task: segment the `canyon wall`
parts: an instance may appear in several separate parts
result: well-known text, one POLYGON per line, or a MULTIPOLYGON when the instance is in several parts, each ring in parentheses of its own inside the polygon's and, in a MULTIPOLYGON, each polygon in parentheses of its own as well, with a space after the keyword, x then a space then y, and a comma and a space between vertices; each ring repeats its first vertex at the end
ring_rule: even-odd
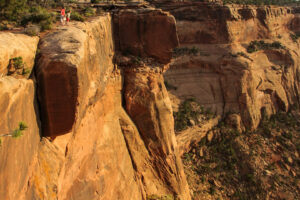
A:
MULTIPOLYGON (((152 8, 129 10, 114 10, 111 14, 107 13, 85 22, 75 22, 52 31, 40 39, 19 34, 0 33, 0 47, 5 47, 12 40, 8 49, 1 48, 0 61, 0 135, 12 133, 18 126, 18 122, 25 121, 28 127, 20 138, 1 137, 2 144, 0 148, 0 199, 125 199, 147 199, 147 197, 163 197, 190 200, 190 193, 183 170, 180 155, 191 145, 190 134, 187 130, 177 144, 174 130, 173 107, 170 98, 183 100, 194 96, 200 104, 212 108, 216 115, 223 116, 229 113, 237 113, 242 117, 241 126, 251 129, 257 128, 263 113, 270 115, 280 110, 287 111, 291 106, 299 104, 299 40, 293 40, 290 35, 299 32, 299 14, 290 8, 225 6, 186 2, 159 4, 162 9, 171 12, 177 19, 167 12, 152 8), (7 75, 11 59, 21 56, 29 69, 34 69, 30 75, 16 77, 7 75), (284 48, 259 50, 248 54, 246 48, 252 40, 264 40, 267 44, 278 40, 284 48), (174 86, 170 91, 166 90, 165 81, 174 86), (172 51, 175 47, 175 56, 171 63, 172 51)), ((206 128, 192 132, 194 138, 211 129, 212 125, 206 126, 206 128)), ((217 124, 219 118, 214 118, 212 124, 217 124)))
POLYGON ((180 44, 179 52, 172 63, 170 68, 165 74, 165 80, 175 88, 170 92, 182 100, 192 97, 196 97, 197 101, 218 115, 224 116, 231 113, 238 113, 242 119, 242 126, 251 129, 256 129, 264 112, 268 116, 281 110, 286 111, 295 105, 299 105, 299 65, 300 61, 299 54, 299 39, 292 39, 291 35, 299 34, 298 29, 299 14, 295 12, 293 8, 270 6, 251 6, 229 5, 225 6, 202 3, 187 3, 166 3, 159 6, 173 14, 177 21, 177 27, 180 44), (249 54, 246 49, 251 42, 256 40, 271 44, 276 41, 284 47, 259 50, 249 54))
MULTIPOLYGON (((3 137, 1 149, 1 186, 0 199, 145 199, 150 196, 168 196, 184 199, 190 199, 189 191, 180 158, 173 128, 174 124, 168 94, 164 86, 162 74, 171 57, 172 49, 178 45, 174 16, 151 8, 150 10, 122 11, 113 14, 105 14, 85 23, 73 23, 72 26, 63 27, 51 32, 41 39, 36 57, 35 68, 30 79, 9 77, 0 78, 1 96, 1 118, 6 118, 1 122, 1 130, 3 134, 13 131, 20 121, 24 121, 29 125, 22 137, 15 139, 3 137), (113 61, 126 59, 116 41, 120 44, 126 44, 126 48, 133 49, 138 46, 143 58, 149 61, 143 62, 135 63, 131 61, 124 64, 113 61), (133 33, 137 36, 136 43, 128 43, 123 36, 133 33), (164 26, 169 28, 163 37, 157 38, 164 26), (133 28, 145 26, 141 29, 127 29, 125 24, 131 24, 133 28)), ((34 60, 37 44, 30 55, 34 60)), ((1 61, 8 63, 6 57, 1 61)))

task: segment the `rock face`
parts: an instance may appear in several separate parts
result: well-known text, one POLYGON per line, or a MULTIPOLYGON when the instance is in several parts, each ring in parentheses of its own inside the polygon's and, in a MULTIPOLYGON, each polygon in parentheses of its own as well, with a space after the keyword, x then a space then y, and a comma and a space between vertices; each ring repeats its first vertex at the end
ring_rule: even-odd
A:
POLYGON ((41 104, 43 127, 43 135, 53 137, 67 133, 71 131, 75 122, 76 118, 80 120, 85 113, 86 108, 101 96, 107 81, 107 77, 112 71, 114 67, 112 60, 114 54, 113 49, 113 42, 111 32, 111 19, 107 17, 101 18, 90 23, 86 26, 82 24, 72 27, 59 30, 50 34, 41 41, 40 47, 41 51, 38 59, 36 72, 39 85, 39 99, 41 104), (103 76, 103 80, 98 78, 103 76))
MULTIPOLYGON (((136 125, 146 149, 147 155, 151 155, 146 166, 150 165, 152 169, 155 169, 155 177, 152 181, 151 185, 149 185, 149 180, 142 178, 142 180, 145 180, 144 184, 147 189, 146 190, 153 194, 177 194, 181 199, 189 199, 189 192, 178 151, 177 145, 174 132, 174 125, 171 104, 166 90, 164 85, 161 68, 155 69, 145 69, 125 70, 125 89, 124 93, 126 110, 136 125), (158 181, 161 183, 154 188, 153 181, 158 181)), ((138 168, 142 168, 143 167, 139 161, 134 159, 138 168)), ((143 156, 144 158, 148 158, 148 156, 143 156)))
POLYGON ((116 40, 115 43, 117 48, 124 54, 128 54, 143 58, 146 57, 152 57, 157 61, 163 64, 168 64, 172 56, 172 49, 178 46, 178 41, 176 31, 176 25, 174 17, 168 13, 159 10, 147 9, 140 9, 138 10, 124 10, 119 12, 115 15, 114 22, 114 32, 116 40))
POLYGON ((286 111, 292 106, 299 103, 299 65, 300 59, 298 54, 299 50, 299 40, 294 42, 289 34, 295 34, 297 30, 295 25, 299 19, 298 14, 293 14, 292 8, 274 7, 242 7, 237 5, 227 6, 208 5, 200 3, 186 3, 184 7, 179 4, 165 4, 162 9, 169 10, 176 17, 178 33, 181 46, 182 52, 175 60, 165 75, 166 81, 178 89, 170 91, 182 99, 193 96, 203 105, 210 108, 219 115, 224 115, 229 112, 240 114, 244 125, 248 128, 253 129, 257 127, 263 114, 270 115, 280 110, 286 111), (277 41, 285 48, 259 50, 253 53, 248 53, 246 48, 253 40, 262 40, 266 43, 272 43, 277 41))
POLYGON ((0 80, 0 114, 1 118, 0 123, 0 135, 12 133, 17 128, 20 121, 26 122, 28 129, 24 131, 23 136, 19 138, 5 137, 1 137, 2 143, 0 147, 0 176, 1 180, 0 189, 0 199, 24 199, 24 191, 26 190, 29 177, 33 172, 33 167, 35 163, 35 158, 37 153, 40 136, 40 132, 37 107, 35 96, 35 87, 32 80, 18 80, 12 77, 2 77, 0 80))
POLYGON ((20 34, 16 34, 10 33, 0 32, 0 77, 2 73, 2 75, 6 75, 8 71, 8 67, 10 59, 17 57, 22 57, 24 62, 29 70, 31 70, 34 64, 35 54, 35 53, 37 49, 37 45, 39 41, 39 37, 31 37, 26 35, 20 34))
MULTIPOLYGON (((178 45, 175 20, 169 13, 153 9, 140 9, 135 11, 125 10, 103 15, 84 23, 73 23, 69 26, 59 28, 41 39, 33 80, 17 79, 10 77, 0 77, 0 132, 5 134, 14 130, 20 121, 25 121, 29 127, 21 138, 17 139, 2 137, 3 144, 0 148, 0 199, 60 199, 73 199, 77 200, 96 199, 144 200, 151 196, 165 196, 189 200, 190 193, 183 170, 180 155, 206 134, 196 128, 192 134, 184 132, 177 137, 180 147, 178 147, 174 131, 172 104, 164 84, 164 74, 171 59, 171 50, 178 45)), ((268 115, 280 110, 287 110, 291 105, 299 102, 299 44, 290 38, 289 33, 296 33, 298 20, 293 12, 283 9, 272 8, 268 9, 229 7, 216 6, 212 7, 201 7, 202 4, 192 3, 184 7, 179 4, 167 4, 163 9, 170 9, 179 20, 178 27, 179 38, 186 49, 174 61, 165 75, 167 82, 177 86, 171 92, 182 99, 192 96, 196 96, 200 103, 212 107, 220 115, 231 112, 230 125, 244 130, 244 126, 255 128, 259 122, 263 111, 268 115), (286 48, 262 50, 249 54, 245 52, 245 48, 253 39, 264 39, 268 42, 279 40, 286 48)), ((13 36, 9 34, 5 37, 24 37, 23 43, 34 40, 20 55, 28 63, 35 58, 37 39, 24 36, 13 36)), ((11 54, 10 49, 2 55, 9 55, 0 59, 5 73, 9 59, 20 54, 11 54)), ((218 117, 205 126, 208 131, 218 121, 218 117)))
MULTIPOLYGON (((158 67, 156 73, 152 74, 139 73, 138 71, 147 67, 143 66, 136 70, 114 64, 113 59, 115 52, 121 49, 114 49, 114 39, 125 45, 124 38, 117 35, 113 36, 112 25, 123 28, 115 20, 120 19, 125 23, 130 23, 123 13, 115 13, 114 24, 110 15, 100 17, 88 23, 77 23, 72 26, 51 33, 41 40, 36 72, 43 131, 42 136, 46 136, 41 141, 36 159, 35 172, 30 178, 26 192, 26 199, 145 199, 150 195, 168 195, 177 196, 183 199, 191 199, 180 159, 173 129, 172 109, 170 108, 168 95, 163 85, 162 68, 158 67), (122 92, 126 103, 124 110, 122 103, 122 92), (155 90, 150 89, 155 86, 155 90), (122 84, 124 80, 124 89, 122 84)), ((158 61, 169 62, 171 49, 178 44, 174 18, 165 13, 154 10, 146 13, 136 14, 130 19, 141 18, 148 22, 151 28, 157 22, 163 21, 161 26, 171 27, 163 34, 175 36, 164 44, 160 41, 168 40, 164 37, 158 39, 157 36, 163 27, 156 27, 152 36, 147 31, 148 37, 139 42, 146 43, 155 39, 161 45, 152 50, 148 45, 142 46, 141 51, 146 52, 145 56, 152 57, 158 61)), ((132 29, 123 29, 122 33, 127 36, 132 29)), ((135 29, 134 35, 144 34, 135 29)), ((142 23, 136 20, 135 27, 142 23)), ((150 29, 145 25, 145 30, 150 29)))

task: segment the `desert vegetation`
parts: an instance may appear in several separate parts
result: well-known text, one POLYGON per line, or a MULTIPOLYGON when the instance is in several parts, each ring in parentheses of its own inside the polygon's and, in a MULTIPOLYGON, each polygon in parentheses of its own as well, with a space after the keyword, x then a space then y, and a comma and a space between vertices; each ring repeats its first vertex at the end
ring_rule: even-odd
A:
POLYGON ((185 100, 179 105, 178 113, 177 111, 173 113, 175 125, 175 131, 181 131, 186 129, 190 126, 196 125, 202 122, 203 121, 210 119, 214 117, 214 113, 209 108, 205 109, 204 107, 199 104, 195 98, 189 98, 185 100))
POLYGON ((213 137, 209 139, 205 137, 188 152, 183 155, 183 161, 189 184, 195 199, 201 198, 226 199, 278 199, 299 199, 299 193, 296 191, 299 184, 299 170, 300 162, 299 158, 300 146, 300 128, 299 113, 293 111, 288 113, 280 112, 270 118, 265 116, 257 130, 240 133, 225 122, 220 122, 220 124, 211 131, 213 137))
POLYGON ((39 31, 43 31, 51 29, 56 22, 60 19, 60 15, 59 11, 63 5, 66 7, 66 12, 71 10, 71 19, 78 21, 83 21, 87 18, 96 15, 96 10, 88 6, 78 7, 77 9, 76 5, 73 10, 72 3, 77 2, 77 1, 50 0, 46 1, 34 0, 0 0, 0 30, 7 30, 13 27, 27 27, 26 33, 30 35, 38 35, 39 31), (36 27, 32 28, 33 23, 36 27))
POLYGON ((194 46, 192 47, 178 47, 173 50, 173 57, 175 58, 186 55, 191 56, 199 56, 197 55, 205 56, 209 56, 209 54, 200 50, 200 49, 194 46))
POLYGON ((255 40, 253 41, 248 45, 247 50, 248 53, 252 53, 260 50, 275 49, 283 49, 285 48, 280 42, 276 41, 272 43, 267 43, 262 40, 258 41, 255 40))
POLYGON ((20 123, 19 121, 18 127, 11 132, 12 133, 4 134, 0 135, 0 146, 2 143, 1 137, 7 137, 18 138, 22 136, 23 135, 23 131, 25 131, 28 127, 26 123, 22 121, 20 123))
POLYGON ((28 68, 26 68, 26 63, 24 62, 22 57, 15 57, 11 59, 10 59, 8 68, 8 72, 7 75, 15 75, 13 74, 22 75, 26 75, 30 74, 31 70, 28 68))

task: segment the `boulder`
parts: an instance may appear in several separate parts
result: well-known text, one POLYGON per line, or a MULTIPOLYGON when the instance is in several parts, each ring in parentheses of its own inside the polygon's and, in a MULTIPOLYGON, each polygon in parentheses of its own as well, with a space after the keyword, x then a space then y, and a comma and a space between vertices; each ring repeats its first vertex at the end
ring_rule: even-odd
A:
POLYGON ((8 72, 8 66, 10 62, 10 59, 18 57, 22 57, 23 61, 25 64, 27 69, 31 71, 32 67, 33 69, 39 38, 37 37, 31 37, 27 35, 21 34, 17 34, 5 32, 0 32, 0 77, 2 73, 2 75, 6 75, 8 72))
POLYGON ((174 17, 168 13, 160 10, 146 9, 139 9, 137 10, 122 10, 114 14, 114 31, 116 48, 124 54, 126 55, 128 54, 143 58, 148 57, 154 58, 160 63, 165 64, 169 63, 172 57, 172 49, 178 46, 178 38, 176 32, 176 23, 174 17))

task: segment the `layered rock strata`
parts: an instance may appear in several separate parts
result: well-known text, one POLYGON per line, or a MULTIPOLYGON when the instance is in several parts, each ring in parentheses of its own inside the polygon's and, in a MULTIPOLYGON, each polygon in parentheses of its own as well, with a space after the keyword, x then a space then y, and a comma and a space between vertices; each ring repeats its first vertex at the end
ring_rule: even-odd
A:
POLYGON ((165 75, 166 81, 178 89, 170 91, 182 100, 192 96, 197 98, 200 104, 210 108, 218 115, 224 116, 228 113, 237 113, 241 115, 243 125, 250 129, 257 127, 264 113, 268 116, 281 110, 286 111, 299 102, 299 65, 300 61, 299 54, 299 39, 295 41, 291 38, 291 34, 296 34, 298 30, 297 25, 300 14, 294 13, 293 8, 275 7, 262 7, 230 5, 232 6, 209 5, 201 3, 171 3, 159 5, 164 9, 169 11, 176 17, 178 34, 182 52, 175 60, 165 75), (250 54, 246 49, 251 41, 262 40, 270 44, 277 41, 283 48, 262 49, 250 54))
POLYGON ((43 139, 39 144, 35 159, 34 172, 30 177, 25 192, 26 199, 145 199, 150 195, 156 195, 160 196, 169 195, 183 199, 190 199, 189 192, 178 151, 173 128, 172 110, 169 105, 168 95, 164 87, 162 74, 164 63, 168 63, 172 49, 178 44, 174 18, 168 14, 157 10, 150 10, 146 12, 123 11, 125 12, 115 13, 115 17, 123 23, 132 18, 131 13, 135 13, 134 18, 143 19, 142 21, 136 20, 135 28, 144 21, 148 21, 142 30, 135 30, 135 35, 148 35, 146 39, 140 40, 127 46, 132 49, 139 46, 144 58, 148 57, 152 63, 161 63, 153 75, 149 71, 154 67, 148 67, 144 64, 137 66, 133 64, 119 66, 113 62, 113 58, 120 55, 114 52, 122 49, 114 48, 114 40, 126 44, 120 34, 113 34, 113 25, 125 34, 132 29, 125 29, 114 20, 114 24, 110 15, 105 15, 87 23, 77 23, 69 27, 64 27, 47 35, 40 43, 40 49, 35 70, 38 89, 38 97, 41 110, 42 132, 43 139), (157 38, 163 27, 156 27, 152 32, 152 38, 149 30, 161 21, 164 27, 171 27, 163 34, 173 36, 157 38), (153 39, 160 45, 153 50, 146 44, 153 39), (140 70, 147 70, 142 75, 140 70), (143 128, 143 123, 150 129, 143 128), (154 84, 155 90, 151 90, 154 84))

